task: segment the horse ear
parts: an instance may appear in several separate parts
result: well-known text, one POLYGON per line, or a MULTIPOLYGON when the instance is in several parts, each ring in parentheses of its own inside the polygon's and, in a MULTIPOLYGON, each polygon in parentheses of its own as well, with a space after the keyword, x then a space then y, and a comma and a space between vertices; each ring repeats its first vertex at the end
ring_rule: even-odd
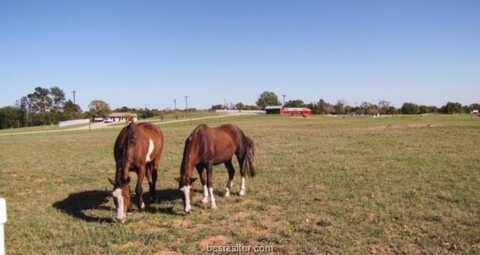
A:
POLYGON ((112 179, 108 178, 107 178, 110 183, 114 186, 115 186, 115 183, 112 179))
POLYGON ((193 184, 197 179, 198 178, 190 178, 190 184, 193 184))

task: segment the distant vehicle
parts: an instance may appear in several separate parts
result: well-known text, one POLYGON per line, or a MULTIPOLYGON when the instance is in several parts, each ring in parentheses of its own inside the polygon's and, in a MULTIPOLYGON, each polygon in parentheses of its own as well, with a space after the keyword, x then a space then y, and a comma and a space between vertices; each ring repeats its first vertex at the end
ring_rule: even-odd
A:
POLYGON ((474 110, 470 113, 473 115, 479 116, 480 118, 480 111, 478 110, 474 110))
POLYGON ((114 122, 113 119, 109 118, 107 118, 103 120, 103 123, 113 123, 114 122))

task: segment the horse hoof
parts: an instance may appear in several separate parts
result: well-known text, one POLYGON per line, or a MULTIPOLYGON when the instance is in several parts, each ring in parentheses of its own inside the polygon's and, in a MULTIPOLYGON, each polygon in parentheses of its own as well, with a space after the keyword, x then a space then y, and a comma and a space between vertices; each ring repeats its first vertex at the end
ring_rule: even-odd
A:
POLYGON ((239 192, 240 197, 241 196, 245 196, 246 195, 246 191, 242 190, 239 192))
POLYGON ((115 218, 115 221, 119 223, 124 224, 126 223, 126 218, 122 218, 122 219, 115 218))

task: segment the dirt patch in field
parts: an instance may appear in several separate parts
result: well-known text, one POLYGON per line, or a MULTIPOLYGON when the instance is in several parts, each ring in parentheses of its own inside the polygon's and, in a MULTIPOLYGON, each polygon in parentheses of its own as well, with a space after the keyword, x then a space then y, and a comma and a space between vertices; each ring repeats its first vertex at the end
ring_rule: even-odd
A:
POLYGON ((250 214, 246 212, 237 212, 239 213, 235 213, 232 218, 233 218, 234 221, 240 221, 246 219, 250 214))
POLYGON ((116 252, 121 253, 123 253, 129 250, 139 248, 137 247, 142 247, 144 246, 143 242, 139 241, 135 241, 133 242, 126 242, 128 243, 114 245, 113 248, 116 252))
POLYGON ((155 255, 176 255, 181 254, 174 251, 168 250, 163 250, 155 253, 153 254, 155 255))
POLYGON ((427 128, 438 127, 438 125, 426 124, 409 124, 407 125, 386 125, 371 127, 367 128, 367 130, 376 131, 381 130, 385 130, 392 129, 392 130, 396 129, 400 129, 419 128, 427 128))
POLYGON ((378 244, 374 244, 376 245, 371 245, 367 248, 368 252, 368 254, 395 254, 389 246, 378 244))

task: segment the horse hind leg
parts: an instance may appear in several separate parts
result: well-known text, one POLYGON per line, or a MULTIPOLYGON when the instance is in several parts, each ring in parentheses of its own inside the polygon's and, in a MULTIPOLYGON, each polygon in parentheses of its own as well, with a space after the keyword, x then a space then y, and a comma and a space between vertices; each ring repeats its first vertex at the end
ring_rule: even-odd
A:
POLYGON ((226 161, 225 165, 228 171, 228 180, 225 189, 225 197, 229 197, 230 195, 231 190, 233 185, 233 181, 235 172, 235 169, 233 165, 231 160, 227 162, 226 161))
POLYGON ((138 178, 136 187, 135 191, 137 196, 137 204, 139 209, 143 209, 145 208, 145 204, 143 198, 143 190, 142 185, 146 172, 146 168, 147 167, 143 166, 139 168, 138 173, 138 178))
POLYGON ((239 195, 242 196, 246 195, 246 169, 244 167, 244 162, 246 159, 244 158, 240 160, 239 161, 240 165, 241 181, 241 186, 240 190, 239 195))
POLYGON ((155 164, 153 162, 148 165, 147 174, 147 176, 149 184, 150 192, 150 198, 151 202, 157 202, 156 185, 158 177, 158 169, 155 164))

